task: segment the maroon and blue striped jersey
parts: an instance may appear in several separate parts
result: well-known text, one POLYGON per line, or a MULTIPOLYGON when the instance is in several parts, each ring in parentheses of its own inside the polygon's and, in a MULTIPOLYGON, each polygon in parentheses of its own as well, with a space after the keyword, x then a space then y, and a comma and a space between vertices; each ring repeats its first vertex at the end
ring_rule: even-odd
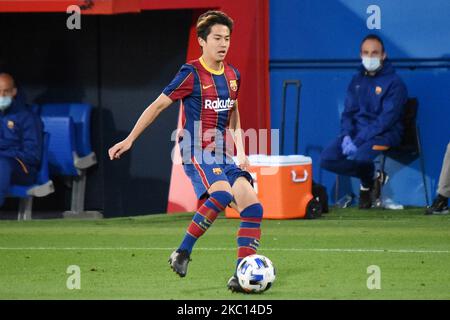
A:
POLYGON ((225 132, 229 125, 231 112, 234 107, 235 109, 240 83, 240 75, 237 69, 223 61, 223 68, 219 71, 211 70, 205 63, 202 58, 188 62, 183 65, 173 80, 162 92, 174 101, 181 99, 183 111, 182 116, 182 123, 183 129, 189 132, 191 140, 191 146, 201 145, 202 149, 213 147, 214 149, 216 136, 211 133, 216 130, 221 133, 224 140, 226 136, 225 132), (196 137, 201 140, 195 142, 196 137))

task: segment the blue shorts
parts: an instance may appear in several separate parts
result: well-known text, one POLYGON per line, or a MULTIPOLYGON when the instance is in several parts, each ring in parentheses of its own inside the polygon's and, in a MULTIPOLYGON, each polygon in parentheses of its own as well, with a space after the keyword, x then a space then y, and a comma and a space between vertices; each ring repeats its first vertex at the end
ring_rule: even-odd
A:
POLYGON ((212 184, 218 181, 227 181, 232 186, 239 177, 245 177, 253 186, 253 180, 251 176, 248 172, 241 169, 228 157, 228 161, 210 161, 207 162, 197 161, 195 157, 192 157, 192 161, 183 164, 183 167, 186 174, 191 180, 193 186, 198 199, 208 196, 207 191, 212 184))

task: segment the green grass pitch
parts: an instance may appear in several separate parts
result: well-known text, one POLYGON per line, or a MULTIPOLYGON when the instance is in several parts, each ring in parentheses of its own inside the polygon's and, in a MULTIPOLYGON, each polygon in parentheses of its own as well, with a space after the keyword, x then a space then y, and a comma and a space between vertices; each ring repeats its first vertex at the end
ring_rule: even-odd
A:
POLYGON ((167 260, 172 250, 177 247, 191 218, 192 214, 159 215, 97 220, 64 220, 0 221, 0 299, 235 299, 247 300, 260 299, 446 299, 450 299, 450 216, 423 216, 423 208, 397 211, 381 210, 360 211, 355 209, 336 209, 317 220, 264 220, 262 224, 262 237, 259 253, 268 256, 273 262, 277 271, 277 279, 272 288, 263 294, 255 295, 234 294, 226 290, 227 279, 232 275, 236 257, 235 238, 240 220, 220 217, 196 245, 186 278, 180 278, 170 269, 167 260), (66 271, 72 264, 80 267, 80 289, 68 289, 67 282, 72 275, 66 271), (373 276, 369 266, 379 266, 380 289, 368 289, 368 279, 373 276))

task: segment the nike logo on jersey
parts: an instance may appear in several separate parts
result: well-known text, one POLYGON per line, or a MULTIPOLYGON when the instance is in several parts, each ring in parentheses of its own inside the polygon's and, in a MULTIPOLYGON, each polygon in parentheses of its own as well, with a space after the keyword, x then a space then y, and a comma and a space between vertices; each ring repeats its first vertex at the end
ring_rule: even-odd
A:
POLYGON ((217 112, 227 111, 233 108, 234 104, 235 104, 235 100, 231 100, 229 97, 227 100, 222 100, 218 98, 216 100, 212 100, 208 99, 205 100, 205 109, 209 109, 213 110, 217 112))
POLYGON ((204 85, 201 87, 205 90, 213 86, 213 84, 209 85, 206 86, 204 85))

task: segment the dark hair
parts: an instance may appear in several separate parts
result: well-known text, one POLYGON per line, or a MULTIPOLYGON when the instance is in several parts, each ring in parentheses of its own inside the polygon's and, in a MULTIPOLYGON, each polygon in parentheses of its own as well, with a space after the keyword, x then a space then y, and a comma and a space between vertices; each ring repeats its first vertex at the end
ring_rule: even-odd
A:
POLYGON ((197 31, 197 36, 201 38, 206 41, 207 37, 211 31, 212 26, 216 24, 226 25, 229 29, 231 34, 233 27, 234 22, 228 15, 221 11, 215 11, 211 10, 206 12, 199 16, 196 27, 197 31))
POLYGON ((369 34, 361 41, 360 48, 362 48, 363 43, 367 40, 375 40, 379 42, 381 45, 383 54, 385 51, 383 40, 377 35, 375 34, 369 34))

